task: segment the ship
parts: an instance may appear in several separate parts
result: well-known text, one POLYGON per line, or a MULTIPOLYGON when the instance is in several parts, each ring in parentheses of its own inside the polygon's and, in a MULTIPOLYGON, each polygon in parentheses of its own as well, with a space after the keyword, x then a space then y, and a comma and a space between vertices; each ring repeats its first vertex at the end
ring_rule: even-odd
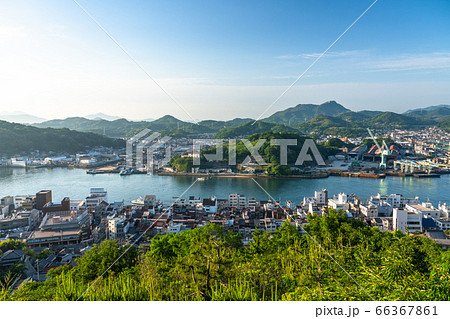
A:
POLYGON ((137 206, 144 206, 144 199, 141 197, 137 198, 139 199, 133 200, 132 199, 131 204, 137 206))

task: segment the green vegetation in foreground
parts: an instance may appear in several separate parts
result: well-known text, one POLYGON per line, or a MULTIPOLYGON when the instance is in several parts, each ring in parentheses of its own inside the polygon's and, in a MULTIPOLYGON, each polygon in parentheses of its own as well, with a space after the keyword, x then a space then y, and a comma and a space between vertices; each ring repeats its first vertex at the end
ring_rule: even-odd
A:
MULTIPOLYGON (((238 234, 226 232, 219 226, 211 225, 178 234, 160 236, 153 239, 148 251, 140 260, 134 247, 82 296, 81 300, 372 300, 361 288, 376 300, 450 300, 450 251, 444 251, 431 240, 419 235, 405 235, 400 232, 381 232, 377 228, 366 226, 361 220, 349 219, 342 213, 330 210, 329 216, 308 218, 310 224, 304 227, 315 240, 306 235, 300 235, 296 228, 287 223, 275 232, 255 232, 253 241, 249 247, 244 247, 238 234), (317 244, 321 245, 361 286, 360 288, 317 244)), ((28 283, 10 295, 4 288, 0 296, 4 300, 76 300, 88 287, 124 250, 111 241, 106 241, 79 258, 77 267, 63 266, 52 271, 48 280, 42 283, 28 283)))
POLYGON ((37 150, 45 152, 51 151, 58 152, 74 152, 83 151, 90 147, 103 146, 107 147, 120 148, 125 147, 125 141, 113 139, 93 133, 89 133, 74 131, 67 129, 40 128, 19 124, 0 121, 0 154, 9 154, 26 153, 37 150))

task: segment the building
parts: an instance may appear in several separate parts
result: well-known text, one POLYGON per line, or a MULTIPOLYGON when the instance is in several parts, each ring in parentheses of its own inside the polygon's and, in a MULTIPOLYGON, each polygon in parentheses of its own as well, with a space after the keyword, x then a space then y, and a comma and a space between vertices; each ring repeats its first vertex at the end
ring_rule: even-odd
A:
POLYGON ((0 202, 0 206, 5 206, 9 207, 9 211, 13 211, 15 208, 15 201, 13 196, 6 196, 2 198, 0 202))
POLYGON ((24 260, 25 256, 24 254, 24 250, 7 250, 0 258, 0 267, 4 267, 5 268, 12 266, 24 260))
POLYGON ((378 217, 378 210, 377 206, 371 203, 367 204, 360 204, 359 206, 361 214, 362 214, 367 218, 374 218, 378 217))
POLYGON ((441 214, 439 210, 434 208, 431 204, 432 203, 423 203, 421 204, 407 204, 406 203, 405 208, 409 211, 422 214, 422 216, 427 216, 433 218, 439 218, 441 214))
POLYGON ((47 247, 51 248, 55 246, 71 245, 78 244, 81 240, 81 230, 72 229, 74 230, 47 231, 35 231, 31 233, 27 240, 27 245, 31 247, 47 247))
POLYGON ((70 213, 71 209, 71 202, 69 197, 65 197, 61 202, 47 202, 42 209, 44 215, 50 213, 60 213, 58 212, 70 213))
POLYGON ((204 213, 217 213, 218 210, 217 199, 214 197, 210 198, 207 198, 203 199, 202 205, 204 213))
POLYGON ((318 205, 326 205, 328 202, 328 192, 326 189, 322 189, 322 191, 315 191, 315 193, 314 197, 318 205))
POLYGON ((242 209, 246 207, 247 205, 246 196, 235 193, 231 194, 229 194, 228 203, 229 201, 229 207, 238 209, 242 209))
POLYGON ((144 202, 144 206, 149 207, 155 207, 156 205, 156 196, 154 195, 145 195, 144 202))
POLYGON ((341 210, 345 211, 349 209, 349 205, 348 198, 347 194, 343 193, 341 193, 337 196, 333 196, 335 197, 328 199, 328 207, 333 209, 337 211, 337 210, 341 210))
POLYGON ((412 233, 416 231, 422 232, 423 228, 422 227, 422 221, 423 215, 419 211, 419 213, 398 208, 393 208, 393 227, 395 230, 399 230, 405 233, 408 232, 412 233))
POLYGON ((446 218, 438 218, 440 219, 435 219, 435 223, 437 228, 440 230, 450 230, 450 219, 446 218))
POLYGON ((41 210, 43 210, 43 208, 47 203, 52 202, 52 191, 50 190, 42 190, 36 194, 36 209, 41 210))
POLYGON ((123 217, 117 217, 109 216, 107 220, 108 221, 107 238, 112 240, 119 239, 125 239, 130 226, 129 222, 123 217))
POLYGON ((91 188, 90 191, 90 195, 85 199, 85 203, 86 207, 94 207, 98 205, 101 201, 107 202, 107 191, 103 188, 91 188))

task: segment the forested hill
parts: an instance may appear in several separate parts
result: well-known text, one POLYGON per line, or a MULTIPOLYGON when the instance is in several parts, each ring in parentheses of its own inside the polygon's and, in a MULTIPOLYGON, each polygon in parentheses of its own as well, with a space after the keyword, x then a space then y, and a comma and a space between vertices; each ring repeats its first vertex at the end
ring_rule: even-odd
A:
POLYGON ((41 128, 3 121, 0 121, 0 154, 7 155, 26 153, 37 150, 46 152, 50 151, 61 152, 76 152, 85 150, 87 148, 101 146, 118 148, 125 147, 125 142, 122 140, 112 139, 98 134, 81 132, 65 129, 41 128))

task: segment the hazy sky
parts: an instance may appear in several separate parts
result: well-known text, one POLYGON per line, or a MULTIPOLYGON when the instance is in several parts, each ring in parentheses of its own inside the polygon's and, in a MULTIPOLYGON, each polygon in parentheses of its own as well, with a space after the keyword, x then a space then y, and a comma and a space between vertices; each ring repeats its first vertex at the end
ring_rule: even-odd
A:
MULTIPOLYGON (((195 119, 230 119, 236 117, 257 117, 315 60, 374 0, 243 1, 225 0, 93 1, 77 0, 171 95, 176 98, 195 119)), ((150 80, 116 44, 71 0, 0 0, 0 113, 21 111, 46 118, 62 118, 101 112, 133 119, 155 118, 169 114, 188 121, 188 116, 150 80)), ((378 109, 402 112, 410 108, 450 103, 450 0, 379 0, 372 8, 267 114, 301 103, 322 103, 328 100, 335 100, 352 110, 378 109)))

